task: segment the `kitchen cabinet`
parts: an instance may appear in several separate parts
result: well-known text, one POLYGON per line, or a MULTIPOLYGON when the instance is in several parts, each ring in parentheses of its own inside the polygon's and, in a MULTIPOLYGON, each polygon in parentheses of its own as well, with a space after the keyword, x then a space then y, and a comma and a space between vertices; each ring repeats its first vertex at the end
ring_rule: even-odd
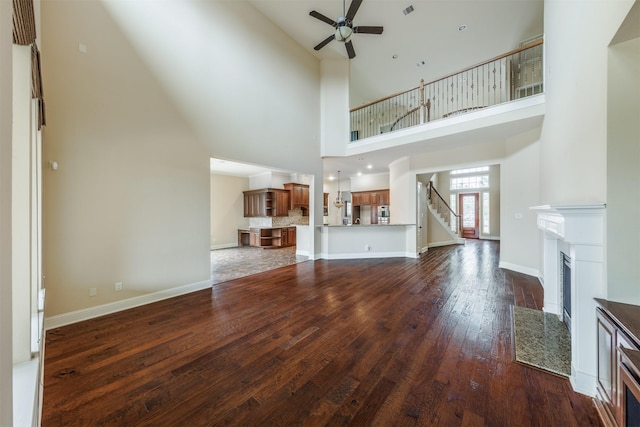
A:
POLYGON ((616 303, 599 299, 595 300, 600 306, 596 308, 597 362, 596 390, 595 403, 603 423, 607 426, 628 426, 624 414, 627 384, 623 374, 638 367, 624 365, 629 363, 629 358, 625 359, 622 349, 640 351, 640 342, 638 338, 640 334, 640 307, 628 304, 616 303))
POLYGON ((244 202, 244 217, 269 217, 288 216, 289 206, 289 191, 280 189, 266 188, 268 189, 250 190, 243 192, 244 202))
POLYGON ((308 215, 309 203, 309 185, 304 184, 292 183, 285 183, 284 186, 285 190, 288 190, 290 194, 289 201, 290 199, 290 209, 294 209, 298 208, 302 209, 303 215, 308 215))
POLYGON ((280 227, 258 228, 251 228, 249 232, 250 238, 250 245, 255 247, 268 248, 279 248, 291 246, 296 246, 296 239, 297 235, 295 226, 293 227, 280 227))
POLYGON ((352 202, 353 206, 370 205, 389 205, 389 189, 379 190, 359 192, 351 192, 352 202))
POLYGON ((359 192, 351 192, 352 202, 352 223, 355 223, 359 217, 362 222, 361 213, 361 206, 370 206, 370 224, 378 224, 378 206, 385 206, 389 205, 389 189, 384 190, 378 190, 359 192))

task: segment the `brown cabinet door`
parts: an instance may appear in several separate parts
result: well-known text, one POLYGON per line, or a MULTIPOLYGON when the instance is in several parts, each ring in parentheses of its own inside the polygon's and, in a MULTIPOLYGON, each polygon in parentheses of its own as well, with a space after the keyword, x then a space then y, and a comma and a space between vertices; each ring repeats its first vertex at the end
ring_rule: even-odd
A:
POLYGON ((288 244, 289 246, 293 246, 297 244, 297 232, 296 227, 289 227, 288 230, 288 244))
POLYGON ((275 209, 271 215, 275 217, 280 216, 288 216, 288 212, 290 208, 289 195, 289 191, 284 190, 280 191, 273 191, 275 202, 275 209))

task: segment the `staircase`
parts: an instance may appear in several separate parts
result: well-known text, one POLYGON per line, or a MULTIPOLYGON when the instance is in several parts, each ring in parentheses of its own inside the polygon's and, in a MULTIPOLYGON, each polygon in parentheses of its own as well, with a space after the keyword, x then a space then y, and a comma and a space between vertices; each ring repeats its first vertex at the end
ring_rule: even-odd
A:
POLYGON ((428 202, 428 208, 432 215, 440 224, 445 231, 450 236, 451 240, 447 242, 440 242, 439 244, 465 244, 465 239, 460 237, 460 232, 461 220, 460 215, 453 211, 448 204, 433 185, 432 183, 429 183, 427 190, 428 202))

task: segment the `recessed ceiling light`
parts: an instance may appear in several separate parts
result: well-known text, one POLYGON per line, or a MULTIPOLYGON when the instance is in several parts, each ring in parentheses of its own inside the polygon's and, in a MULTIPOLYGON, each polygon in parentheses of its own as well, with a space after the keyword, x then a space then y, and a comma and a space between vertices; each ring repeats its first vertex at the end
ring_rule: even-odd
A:
POLYGON ((361 176, 362 174, 362 172, 358 171, 357 176, 361 176))
POLYGON ((460 31, 461 32, 466 30, 467 29, 467 25, 465 24, 461 25, 460 25, 458 29, 458 31, 460 31))
POLYGON ((397 59, 398 58, 398 54, 393 54, 392 57, 393 59, 397 59))
POLYGON ((413 12, 414 10, 414 9, 413 5, 410 5, 402 11, 405 16, 413 12))
POLYGON ((425 60, 421 60, 417 62, 416 65, 418 67, 422 67, 420 66, 426 65, 426 64, 425 60))
POLYGON ((373 166, 370 164, 368 165, 367 166, 368 169, 372 169, 373 166))

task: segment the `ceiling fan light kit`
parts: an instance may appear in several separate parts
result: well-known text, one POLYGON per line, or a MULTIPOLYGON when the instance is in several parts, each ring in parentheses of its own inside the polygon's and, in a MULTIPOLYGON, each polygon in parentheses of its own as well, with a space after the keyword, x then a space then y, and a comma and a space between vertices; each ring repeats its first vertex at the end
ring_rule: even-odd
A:
POLYGON ((343 0, 343 15, 334 20, 314 10, 308 14, 313 17, 334 27, 336 32, 314 47, 314 50, 319 50, 329 43, 333 40, 345 43, 345 46, 349 59, 353 59, 356 55, 351 39, 352 33, 375 34, 382 34, 383 30, 383 26, 353 26, 353 20, 363 0, 352 0, 348 11, 345 14, 345 0, 343 0))

